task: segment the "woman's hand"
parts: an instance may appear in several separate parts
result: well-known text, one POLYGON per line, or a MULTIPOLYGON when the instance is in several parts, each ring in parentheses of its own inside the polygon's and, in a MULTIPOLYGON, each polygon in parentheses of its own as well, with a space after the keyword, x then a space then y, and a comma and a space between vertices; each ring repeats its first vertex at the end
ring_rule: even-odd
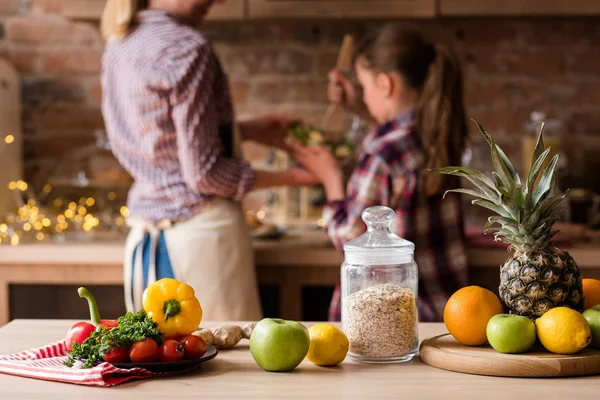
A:
POLYGON ((282 116, 267 116, 261 118, 240 122, 239 126, 243 140, 253 141, 264 145, 281 149, 288 151, 289 149, 285 141, 289 130, 292 126, 298 124, 299 121, 290 120, 282 116))
POLYGON ((329 201, 340 200, 344 199, 343 174, 337 159, 327 148, 319 146, 303 146, 293 141, 289 141, 292 152, 297 161, 301 163, 305 169, 314 175, 325 187, 327 195, 329 201))

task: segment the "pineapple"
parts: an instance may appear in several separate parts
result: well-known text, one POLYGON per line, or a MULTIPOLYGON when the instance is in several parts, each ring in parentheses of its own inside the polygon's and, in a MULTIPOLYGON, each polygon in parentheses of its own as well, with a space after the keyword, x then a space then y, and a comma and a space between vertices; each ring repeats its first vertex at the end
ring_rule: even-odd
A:
POLYGON ((490 217, 484 228, 484 232, 493 231, 495 240, 505 242, 513 255, 501 266, 499 294, 509 312, 535 319, 554 307, 565 306, 581 312, 583 308, 582 283, 578 266, 568 252, 560 250, 553 245, 552 238, 558 231, 553 229, 554 223, 561 218, 561 211, 558 207, 566 195, 557 188, 555 170, 559 156, 555 156, 546 164, 550 149, 544 149, 542 124, 533 153, 530 170, 526 180, 522 180, 511 162, 482 125, 476 122, 480 131, 489 145, 494 169, 491 178, 474 169, 462 167, 446 167, 435 170, 441 173, 463 177, 474 185, 475 189, 454 189, 448 191, 461 193, 477 197, 471 203, 488 209, 498 214, 490 217))

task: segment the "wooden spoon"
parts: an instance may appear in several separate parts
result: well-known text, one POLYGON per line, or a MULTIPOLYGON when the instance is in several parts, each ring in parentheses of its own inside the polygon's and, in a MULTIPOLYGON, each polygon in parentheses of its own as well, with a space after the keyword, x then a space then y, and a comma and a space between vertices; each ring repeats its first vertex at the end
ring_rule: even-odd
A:
MULTIPOLYGON (((338 140, 342 134, 345 110, 340 104, 331 103, 329 106, 321 121, 321 127, 327 134, 328 138, 335 140, 338 140)), ((341 47, 336 66, 342 72, 350 72, 352 66, 352 62, 354 42, 352 35, 347 34, 344 38, 341 47)))

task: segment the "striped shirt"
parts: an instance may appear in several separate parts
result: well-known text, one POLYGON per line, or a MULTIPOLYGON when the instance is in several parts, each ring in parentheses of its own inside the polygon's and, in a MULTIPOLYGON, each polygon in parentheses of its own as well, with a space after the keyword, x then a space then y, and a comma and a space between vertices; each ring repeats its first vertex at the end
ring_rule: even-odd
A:
MULTIPOLYGON (((450 194, 443 200, 441 196, 427 197, 419 187, 419 177, 424 167, 425 157, 416 127, 415 116, 412 112, 401 116, 380 127, 366 138, 358 163, 349 181, 346 200, 330 202, 325 206, 323 215, 328 234, 340 251, 344 243, 355 238, 365 232, 366 228, 361 218, 362 211, 371 206, 381 205, 395 209, 396 219, 392 229, 399 236, 415 243, 415 257, 419 271, 419 283, 418 292, 419 316, 421 321, 441 321, 445 304, 450 295, 467 284, 466 254, 464 240, 460 200, 458 195, 450 194)), ((340 294, 339 285, 335 292, 330 315, 331 320, 340 320, 340 294)))
POLYGON ((234 117, 227 78, 209 42, 201 33, 158 10, 146 10, 137 14, 137 25, 131 34, 123 40, 107 45, 102 62, 102 86, 103 92, 102 109, 107 131, 115 156, 134 179, 128 198, 128 206, 132 214, 151 222, 184 220, 194 215, 209 203, 214 196, 240 200, 254 183, 253 171, 247 162, 233 156, 233 131, 234 117))

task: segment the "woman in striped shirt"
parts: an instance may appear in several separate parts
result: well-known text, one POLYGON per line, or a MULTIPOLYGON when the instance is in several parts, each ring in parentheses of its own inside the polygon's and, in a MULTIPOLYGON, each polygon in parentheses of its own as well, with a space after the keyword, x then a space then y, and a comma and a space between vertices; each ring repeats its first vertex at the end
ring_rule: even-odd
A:
POLYGON ((142 292, 147 285, 162 277, 173 277, 192 286, 203 307, 205 318, 212 320, 258 320, 261 316, 250 236, 239 202, 246 193, 252 189, 283 185, 305 185, 317 182, 312 174, 298 168, 282 172, 255 171, 239 154, 236 138, 282 147, 289 123, 283 118, 273 117, 235 124, 227 78, 208 40, 196 29, 214 2, 210 0, 108 0, 100 26, 107 43, 102 63, 103 116, 115 156, 135 179, 128 198, 131 231, 127 239, 125 261, 125 300, 129 311, 142 309, 142 292))

